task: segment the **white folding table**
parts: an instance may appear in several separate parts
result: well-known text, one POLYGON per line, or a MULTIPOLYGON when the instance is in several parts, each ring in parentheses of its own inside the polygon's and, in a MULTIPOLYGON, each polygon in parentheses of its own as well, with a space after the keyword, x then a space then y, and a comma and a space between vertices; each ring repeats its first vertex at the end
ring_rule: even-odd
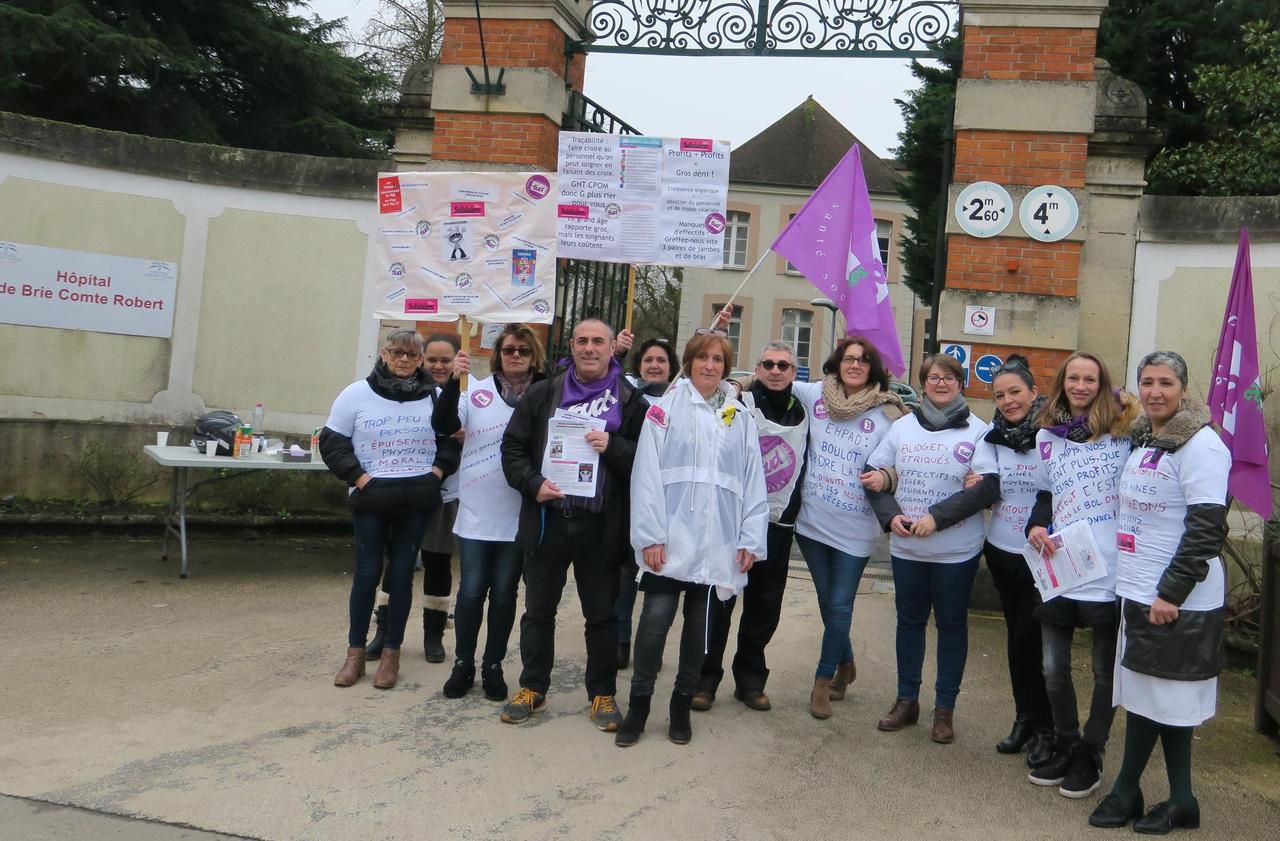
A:
POLYGON ((236 459, 224 456, 209 457, 188 446, 168 446, 146 445, 143 451, 159 464, 173 470, 169 507, 166 516, 161 560, 167 560, 170 534, 177 538, 181 549, 180 578, 186 578, 188 574, 188 558, 186 516, 187 501, 200 487, 213 482, 245 475, 251 470, 285 470, 322 471, 328 469, 316 453, 312 462, 284 462, 276 455, 256 453, 245 459, 236 459), (192 469, 223 469, 237 472, 189 483, 188 473, 192 469))

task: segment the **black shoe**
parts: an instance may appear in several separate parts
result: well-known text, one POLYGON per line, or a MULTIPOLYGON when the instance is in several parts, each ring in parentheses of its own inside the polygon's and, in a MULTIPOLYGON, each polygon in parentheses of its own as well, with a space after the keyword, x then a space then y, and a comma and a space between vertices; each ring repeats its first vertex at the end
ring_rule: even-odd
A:
POLYGON ((1028 745, 1026 761, 1029 769, 1033 770, 1049 761, 1053 758, 1056 741, 1054 731, 1050 728, 1038 728, 1028 745))
POLYGON ((1135 832, 1146 834, 1166 834, 1175 828, 1195 829, 1200 827, 1200 809, 1197 801, 1193 807, 1182 807, 1173 805, 1166 801, 1155 805, 1142 817, 1135 821, 1133 828, 1135 832))
POLYGON ((1088 821, 1091 826, 1102 828, 1116 828, 1123 827, 1131 821, 1142 817, 1144 800, 1140 789, 1134 797, 1125 797, 1112 793, 1107 795, 1091 814, 1088 821))
POLYGON ((652 696, 633 696, 630 699, 628 711, 615 736, 615 744, 620 747, 627 747, 635 745, 640 739, 645 729, 651 706, 652 696))
POLYGON ((619 671, 627 669, 630 664, 630 644, 626 642, 619 642, 617 650, 617 668, 619 671))
POLYGON ((1032 739, 1035 732, 1028 718, 1019 715, 1015 720, 1008 736, 996 745, 997 752, 1003 754, 1019 754, 1032 739))
POLYGON ((1102 752, 1084 742, 1077 742, 1073 761, 1059 789, 1059 793, 1068 798, 1081 799, 1095 791, 1101 785, 1102 752))
MULTIPOLYGON (((456 661, 453 667, 451 675, 444 685, 443 693, 446 698, 461 698, 474 686, 475 670, 474 665, 465 664, 460 661, 456 661)), ((504 692, 501 698, 506 698, 504 692)))
POLYGON ((671 697, 669 712, 670 718, 669 737, 672 742, 678 744, 687 744, 692 738, 690 715, 692 696, 686 693, 674 692, 671 697))
POLYGON ((1028 775, 1028 779, 1031 783, 1042 786, 1060 786, 1065 780, 1074 760, 1074 752, 1072 748, 1075 740, 1069 739, 1063 740, 1058 738, 1055 742, 1052 758, 1036 768, 1028 775))
POLYGON ((501 663, 482 665, 481 675, 483 692, 486 698, 491 701, 503 701, 507 698, 508 687, 505 681, 501 663))
POLYGON ((447 612, 443 611, 424 608, 423 624, 424 628, 424 651, 426 661, 430 663, 443 663, 446 658, 446 653, 443 643, 443 638, 447 621, 447 612))
POLYGON ((370 661, 379 660, 382 654, 388 621, 388 605, 379 605, 375 611, 375 619, 376 627, 375 634, 371 642, 365 647, 365 660, 370 661))

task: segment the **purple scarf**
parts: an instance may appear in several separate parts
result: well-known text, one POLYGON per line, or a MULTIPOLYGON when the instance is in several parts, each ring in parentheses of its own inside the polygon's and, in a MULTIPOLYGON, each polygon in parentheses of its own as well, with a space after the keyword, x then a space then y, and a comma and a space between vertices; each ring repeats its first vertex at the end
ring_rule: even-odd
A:
POLYGON ((601 379, 588 383, 578 380, 574 363, 569 361, 563 387, 563 395, 558 407, 569 413, 604 419, 606 423, 606 431, 615 432, 620 428, 622 417, 620 398, 620 386, 623 369, 617 358, 612 358, 607 372, 601 379))

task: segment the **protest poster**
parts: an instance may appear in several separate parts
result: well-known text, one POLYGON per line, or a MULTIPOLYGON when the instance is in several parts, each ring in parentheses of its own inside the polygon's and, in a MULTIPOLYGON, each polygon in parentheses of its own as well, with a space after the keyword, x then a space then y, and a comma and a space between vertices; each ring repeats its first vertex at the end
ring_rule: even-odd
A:
POLYGON ((722 267, 730 150, 729 142, 698 138, 671 138, 593 133, 562 132, 559 136, 557 226, 558 256, 598 261, 712 268, 722 267))
POLYGON ((556 264, 554 174, 533 172, 403 172, 378 175, 378 228, 375 235, 373 268, 376 302, 373 314, 377 318, 448 321, 463 317, 486 323, 524 322, 551 323, 555 292, 556 264))

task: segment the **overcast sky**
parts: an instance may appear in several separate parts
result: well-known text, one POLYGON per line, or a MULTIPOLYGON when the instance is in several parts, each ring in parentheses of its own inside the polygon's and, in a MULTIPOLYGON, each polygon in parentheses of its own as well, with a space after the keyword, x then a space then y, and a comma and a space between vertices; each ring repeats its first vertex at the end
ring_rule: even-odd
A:
MULTIPOLYGON (((906 60, 893 59, 799 58, 694 58, 593 54, 588 57, 585 94, 645 134, 672 136, 711 136, 739 146, 811 95, 878 155, 890 156, 903 122, 895 100, 917 85, 906 60)), ((378 7, 377 0, 311 0, 311 9, 325 19, 346 17, 353 32, 358 33, 378 7)))

